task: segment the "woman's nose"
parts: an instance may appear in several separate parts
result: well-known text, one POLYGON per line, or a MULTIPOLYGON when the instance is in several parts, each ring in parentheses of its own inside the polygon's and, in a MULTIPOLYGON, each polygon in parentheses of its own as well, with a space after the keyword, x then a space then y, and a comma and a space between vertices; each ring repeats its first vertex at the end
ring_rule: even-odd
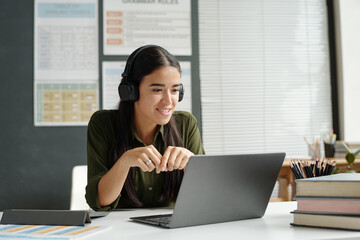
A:
POLYGON ((171 104, 172 102, 172 96, 170 91, 164 91, 163 98, 164 99, 162 99, 164 103, 171 104))

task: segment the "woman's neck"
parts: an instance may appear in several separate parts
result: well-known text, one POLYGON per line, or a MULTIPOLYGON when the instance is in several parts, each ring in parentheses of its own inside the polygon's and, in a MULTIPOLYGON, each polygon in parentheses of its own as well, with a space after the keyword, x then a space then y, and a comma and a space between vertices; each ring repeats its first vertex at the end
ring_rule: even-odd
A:
POLYGON ((134 129, 137 135, 146 145, 150 145, 153 141, 157 130, 158 130, 158 126, 155 124, 147 125, 136 122, 135 121, 134 129))

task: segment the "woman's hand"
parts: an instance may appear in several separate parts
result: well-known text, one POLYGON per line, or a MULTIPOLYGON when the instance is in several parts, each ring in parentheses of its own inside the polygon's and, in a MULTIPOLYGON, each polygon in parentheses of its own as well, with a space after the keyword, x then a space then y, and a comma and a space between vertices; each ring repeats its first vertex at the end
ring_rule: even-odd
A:
POLYGON ((139 167, 145 172, 152 172, 156 167, 156 172, 159 173, 162 171, 171 171, 175 169, 181 170, 185 168, 188 162, 190 157, 194 155, 192 152, 185 148, 181 147, 177 147, 171 146, 167 147, 167 148, 162 156, 153 145, 149 145, 144 147, 140 147, 129 150, 123 154, 119 160, 129 168, 132 167, 139 167))
POLYGON ((160 169, 161 160, 162 156, 161 155, 156 148, 152 145, 147 145, 149 146, 135 148, 127 151, 120 157, 119 161, 121 161, 129 167, 127 168, 134 167, 139 167, 145 172, 150 172, 154 170, 155 168, 160 169))
POLYGON ((157 167, 157 172, 164 171, 171 171, 175 169, 177 169, 181 170, 185 168, 188 162, 190 157, 194 155, 192 152, 185 148, 181 147, 168 146, 161 159, 161 164, 159 170, 157 167))

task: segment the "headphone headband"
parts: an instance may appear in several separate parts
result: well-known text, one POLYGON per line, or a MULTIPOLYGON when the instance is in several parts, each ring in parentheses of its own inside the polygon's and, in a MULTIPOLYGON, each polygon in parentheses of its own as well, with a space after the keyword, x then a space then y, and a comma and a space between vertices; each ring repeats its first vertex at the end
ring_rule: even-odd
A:
POLYGON ((161 48, 160 46, 154 45, 147 45, 140 47, 133 52, 129 57, 126 64, 124 71, 122 74, 122 78, 123 78, 121 82, 126 81, 128 81, 130 75, 132 71, 132 66, 136 58, 143 50, 154 47, 155 48, 161 48))

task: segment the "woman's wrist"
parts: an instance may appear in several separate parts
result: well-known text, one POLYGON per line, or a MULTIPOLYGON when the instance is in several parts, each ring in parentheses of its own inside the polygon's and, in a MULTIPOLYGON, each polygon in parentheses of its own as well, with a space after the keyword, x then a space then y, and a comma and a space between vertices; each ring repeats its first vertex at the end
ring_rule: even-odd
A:
POLYGON ((114 166, 116 165, 119 169, 126 170, 128 171, 131 167, 131 165, 127 159, 125 155, 124 157, 125 153, 124 153, 118 160, 114 166))

